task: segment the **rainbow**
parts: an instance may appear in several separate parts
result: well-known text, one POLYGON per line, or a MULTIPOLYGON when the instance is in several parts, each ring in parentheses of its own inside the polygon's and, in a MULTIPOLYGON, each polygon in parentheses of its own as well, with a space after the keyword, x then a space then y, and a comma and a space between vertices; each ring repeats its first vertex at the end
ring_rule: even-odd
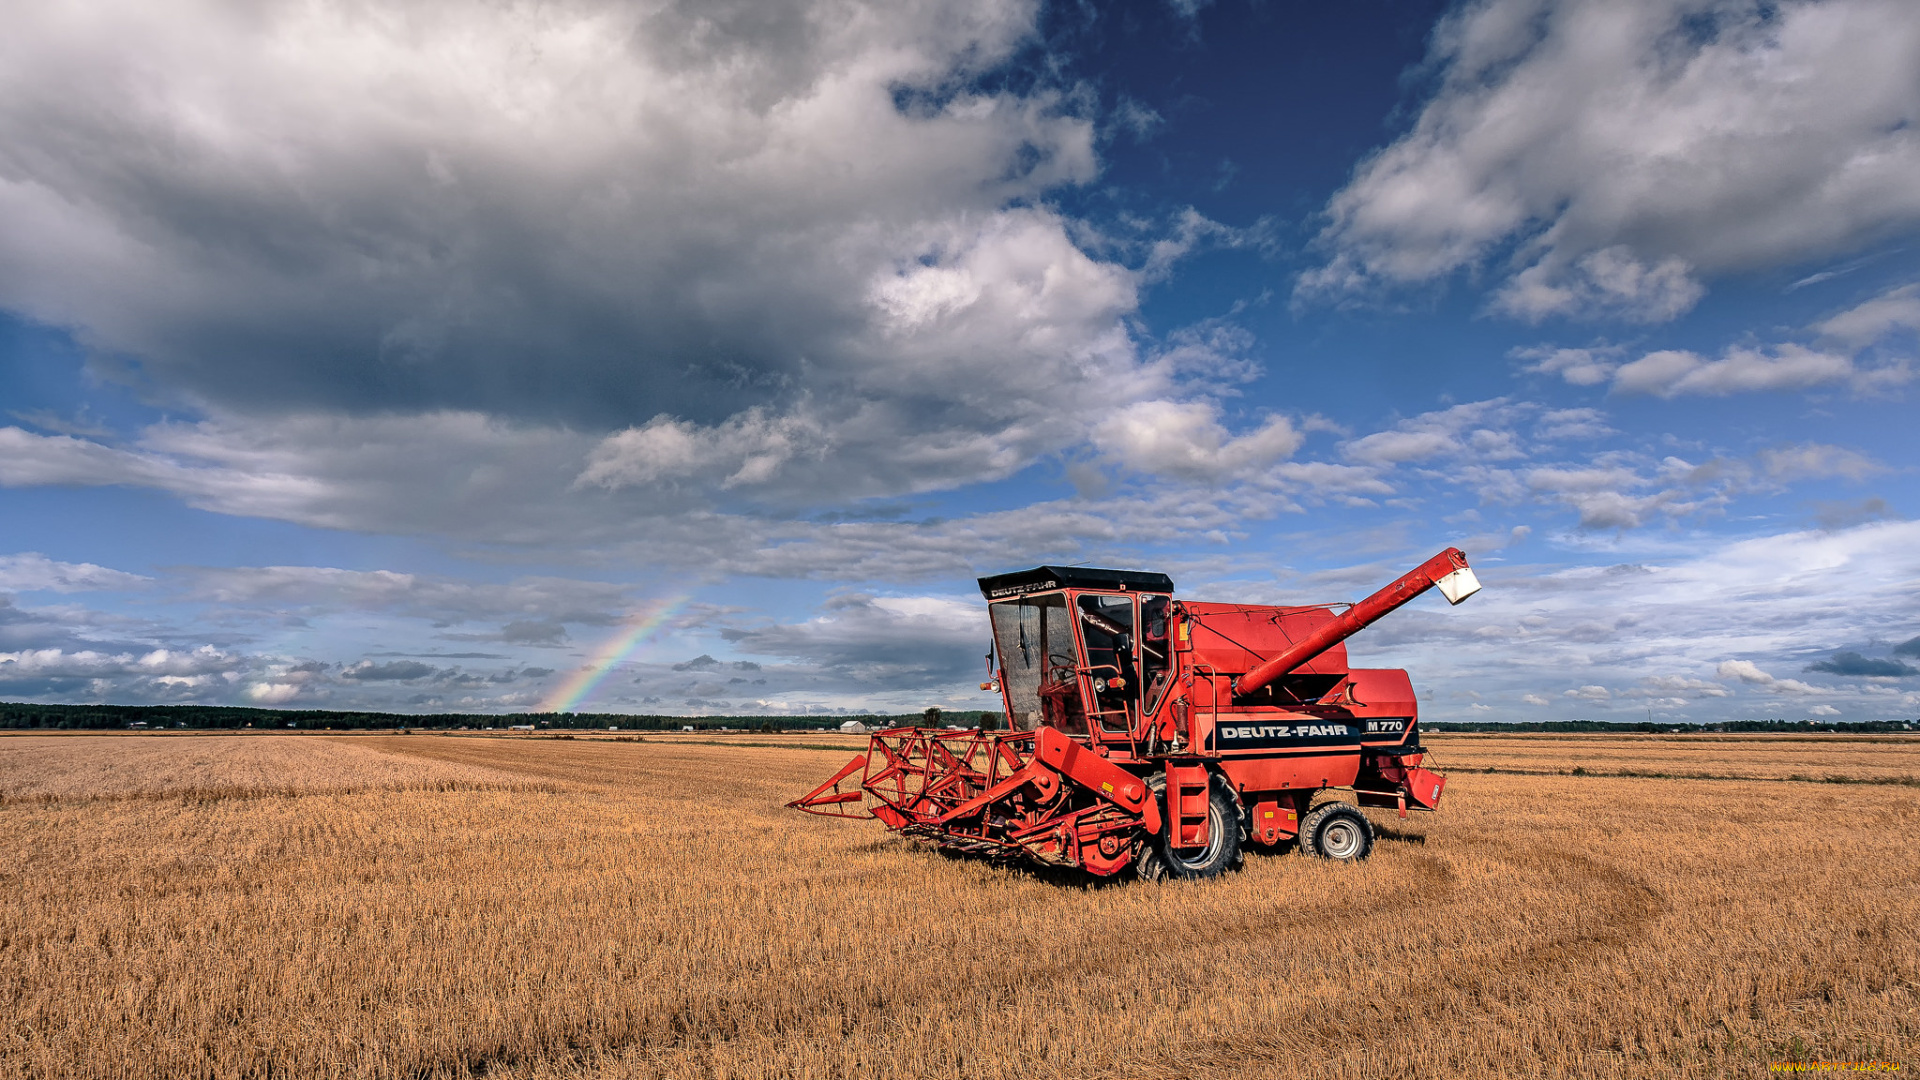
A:
POLYGON ((611 671, 633 651, 653 636, 692 596, 686 594, 657 601, 629 617, 620 630, 600 646, 589 662, 570 674, 550 692, 538 709, 542 712, 571 712, 592 693, 611 671))

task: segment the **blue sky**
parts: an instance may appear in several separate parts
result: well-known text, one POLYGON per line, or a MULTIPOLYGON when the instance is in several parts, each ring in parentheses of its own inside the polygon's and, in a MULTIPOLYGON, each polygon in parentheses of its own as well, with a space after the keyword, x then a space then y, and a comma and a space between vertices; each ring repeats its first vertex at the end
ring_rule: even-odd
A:
POLYGON ((986 622, 972 578, 1052 561, 1164 570, 1193 599, 1351 601, 1450 543, 1467 549, 1487 589, 1457 610, 1427 597, 1352 643, 1357 660, 1412 669, 1430 719, 1910 719, 1920 714, 1920 542, 1912 397, 1920 335, 1920 19, 1905 1, 1487 0, 1477 3, 692 3, 143 5, 106 0, 16 13, 0 50, 0 699, 426 710, 795 713, 978 707, 986 622))

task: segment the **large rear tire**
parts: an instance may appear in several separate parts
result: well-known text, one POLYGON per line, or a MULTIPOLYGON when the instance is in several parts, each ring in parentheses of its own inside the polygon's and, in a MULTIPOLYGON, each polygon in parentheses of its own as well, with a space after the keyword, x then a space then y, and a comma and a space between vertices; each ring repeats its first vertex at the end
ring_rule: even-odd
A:
POLYGON ((1337 861, 1358 861, 1370 855, 1374 842, 1374 831, 1370 822, 1356 806, 1332 801, 1313 810, 1300 822, 1299 839, 1302 854, 1315 855, 1337 861))
POLYGON ((1176 848, 1171 845, 1174 829, 1166 810, 1163 776, 1154 776, 1149 781, 1153 797, 1161 803, 1163 826, 1161 835, 1148 838, 1136 862, 1136 871, 1142 879, 1151 880, 1211 878, 1240 865, 1243 859, 1240 815, 1231 794, 1216 777, 1209 785, 1208 844, 1197 848, 1176 848))

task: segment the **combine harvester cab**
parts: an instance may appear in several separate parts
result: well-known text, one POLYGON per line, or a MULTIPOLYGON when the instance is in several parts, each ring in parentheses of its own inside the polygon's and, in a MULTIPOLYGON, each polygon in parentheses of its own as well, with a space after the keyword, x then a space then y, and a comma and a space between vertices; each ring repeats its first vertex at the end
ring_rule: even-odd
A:
POLYGON ((1455 605, 1480 589, 1463 552, 1450 548, 1347 610, 1175 601, 1171 579, 1151 573, 1048 566, 979 580, 991 617, 997 672, 981 689, 1001 692, 1008 731, 941 731, 905 727, 875 733, 867 750, 791 807, 827 816, 876 817, 889 827, 952 851, 1029 860, 1109 876, 1131 868, 1143 878, 1211 877, 1238 863, 1247 842, 1273 849, 1296 841, 1304 853, 1342 860, 1362 859, 1372 850, 1373 828, 1352 802, 1313 802, 1322 790, 1349 789, 1360 806, 1396 809, 1400 816, 1436 809, 1446 779, 1421 767, 1417 704, 1405 670, 1349 668, 1344 639, 1435 586, 1455 605))

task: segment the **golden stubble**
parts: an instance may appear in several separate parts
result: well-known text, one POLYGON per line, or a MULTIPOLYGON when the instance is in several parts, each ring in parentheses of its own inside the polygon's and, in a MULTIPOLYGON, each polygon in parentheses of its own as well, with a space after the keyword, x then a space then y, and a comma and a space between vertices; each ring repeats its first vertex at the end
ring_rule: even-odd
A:
MULTIPOLYGON (((1450 782, 1444 812, 1403 822, 1384 812, 1376 856, 1360 866, 1256 854, 1243 871, 1209 883, 1096 885, 940 856, 865 824, 813 818, 780 808, 842 763, 842 753, 655 741, 257 736, 251 739, 74 739, 0 740, 0 1073, 25 1076, 791 1077, 1750 1076, 1779 1059, 1915 1061, 1920 1024, 1920 792, 1909 786, 1460 773, 1450 782), (143 756, 150 783, 115 764, 115 745, 143 756)), ((1831 740, 1808 752, 1881 756, 1896 774, 1920 773, 1920 746, 1831 740)), ((1536 737, 1523 767, 1574 765, 1536 737)), ((1689 771, 1720 772, 1707 745, 1689 771)), ((1604 750, 1629 763, 1639 743, 1604 750)))

